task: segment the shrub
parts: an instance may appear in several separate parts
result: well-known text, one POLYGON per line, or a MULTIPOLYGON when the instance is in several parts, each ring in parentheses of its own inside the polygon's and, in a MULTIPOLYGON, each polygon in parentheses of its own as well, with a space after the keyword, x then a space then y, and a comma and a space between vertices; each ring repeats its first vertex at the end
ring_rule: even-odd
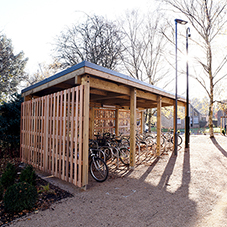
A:
POLYGON ((0 178, 0 182, 5 189, 6 189, 10 186, 14 184, 16 176, 17 172, 16 174, 16 169, 14 165, 10 163, 8 163, 4 172, 2 175, 1 180, 0 178))
POLYGON ((2 185, 2 184, 0 184, 0 200, 4 199, 3 198, 4 188, 2 185))
POLYGON ((32 165, 28 165, 24 170, 22 170, 20 177, 20 182, 26 182, 32 185, 36 185, 36 177, 37 177, 34 170, 33 171, 33 167, 32 165))
POLYGON ((50 188, 49 182, 47 185, 42 185, 41 187, 43 188, 37 192, 39 193, 51 194, 55 194, 55 191, 51 189, 50 188))
POLYGON ((29 210, 33 208, 36 202, 37 198, 37 191, 35 186, 31 185, 26 182, 21 182, 11 186, 6 190, 5 195, 3 201, 4 201, 5 211, 13 213, 14 212, 20 212, 23 210, 29 210))

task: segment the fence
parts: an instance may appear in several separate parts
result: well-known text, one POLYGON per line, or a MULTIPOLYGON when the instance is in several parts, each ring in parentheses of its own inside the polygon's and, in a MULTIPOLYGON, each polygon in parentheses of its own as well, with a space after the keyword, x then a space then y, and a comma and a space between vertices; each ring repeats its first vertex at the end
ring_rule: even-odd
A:
POLYGON ((41 170, 49 173, 61 179, 74 184, 80 187, 82 186, 82 168, 83 162, 82 158, 83 140, 82 136, 83 134, 83 85, 76 87, 38 98, 28 101, 22 103, 21 110, 21 157, 22 161, 35 167, 41 170))
POLYGON ((95 109, 94 112, 94 134, 101 134, 101 135, 105 132, 115 133, 115 110, 111 109, 95 109))
MULTIPOLYGON (((116 122, 116 111, 113 109, 104 109, 100 108, 94 110, 94 133, 102 135, 105 132, 115 133, 116 122)), ((123 109, 119 110, 119 133, 122 134, 130 134, 130 110, 121 110, 123 109)), ((137 130, 141 132, 142 122, 142 113, 141 111, 137 111, 137 130)))

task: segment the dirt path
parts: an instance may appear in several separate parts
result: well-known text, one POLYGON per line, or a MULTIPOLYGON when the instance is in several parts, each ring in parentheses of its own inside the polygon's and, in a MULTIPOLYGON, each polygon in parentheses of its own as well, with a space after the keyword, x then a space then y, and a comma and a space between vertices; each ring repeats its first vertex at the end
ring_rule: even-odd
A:
POLYGON ((217 136, 215 140, 210 140, 208 136, 201 135, 199 136, 191 136, 191 147, 190 152, 179 151, 177 157, 171 154, 165 155, 158 159, 151 165, 138 165, 134 171, 129 171, 123 172, 124 177, 110 178, 105 183, 98 183, 91 181, 88 190, 82 192, 68 184, 63 184, 58 181, 54 182, 58 184, 74 193, 74 197, 53 205, 50 209, 33 214, 14 222, 11 226, 87 226, 146 226, 165 227, 169 226, 180 227, 204 226, 221 227, 227 226, 227 137, 217 136))

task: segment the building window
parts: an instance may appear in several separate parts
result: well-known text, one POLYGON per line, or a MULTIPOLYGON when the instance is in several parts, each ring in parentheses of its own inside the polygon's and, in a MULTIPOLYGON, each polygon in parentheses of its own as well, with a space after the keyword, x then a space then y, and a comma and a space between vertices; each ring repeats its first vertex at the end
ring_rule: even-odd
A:
POLYGON ((198 124, 199 122, 199 118, 198 117, 194 117, 194 124, 198 124))

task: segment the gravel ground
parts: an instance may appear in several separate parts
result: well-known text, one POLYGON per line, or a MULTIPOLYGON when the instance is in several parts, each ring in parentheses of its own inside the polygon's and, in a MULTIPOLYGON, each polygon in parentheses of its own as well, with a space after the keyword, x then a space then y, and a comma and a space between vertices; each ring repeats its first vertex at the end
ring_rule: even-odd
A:
POLYGON ((178 153, 177 157, 170 153, 161 157, 148 165, 146 164, 138 165, 134 171, 116 171, 105 183, 98 183, 90 179, 87 191, 82 191, 71 185, 53 178, 48 178, 49 181, 74 194, 74 198, 68 198, 58 203, 52 205, 50 209, 31 214, 13 222, 10 226, 47 226, 111 226, 145 226, 166 227, 203 226, 222 227, 227 226, 227 137, 217 135, 212 141, 207 135, 202 135, 198 136, 191 136, 191 147, 189 152, 184 152, 183 147, 178 153))

